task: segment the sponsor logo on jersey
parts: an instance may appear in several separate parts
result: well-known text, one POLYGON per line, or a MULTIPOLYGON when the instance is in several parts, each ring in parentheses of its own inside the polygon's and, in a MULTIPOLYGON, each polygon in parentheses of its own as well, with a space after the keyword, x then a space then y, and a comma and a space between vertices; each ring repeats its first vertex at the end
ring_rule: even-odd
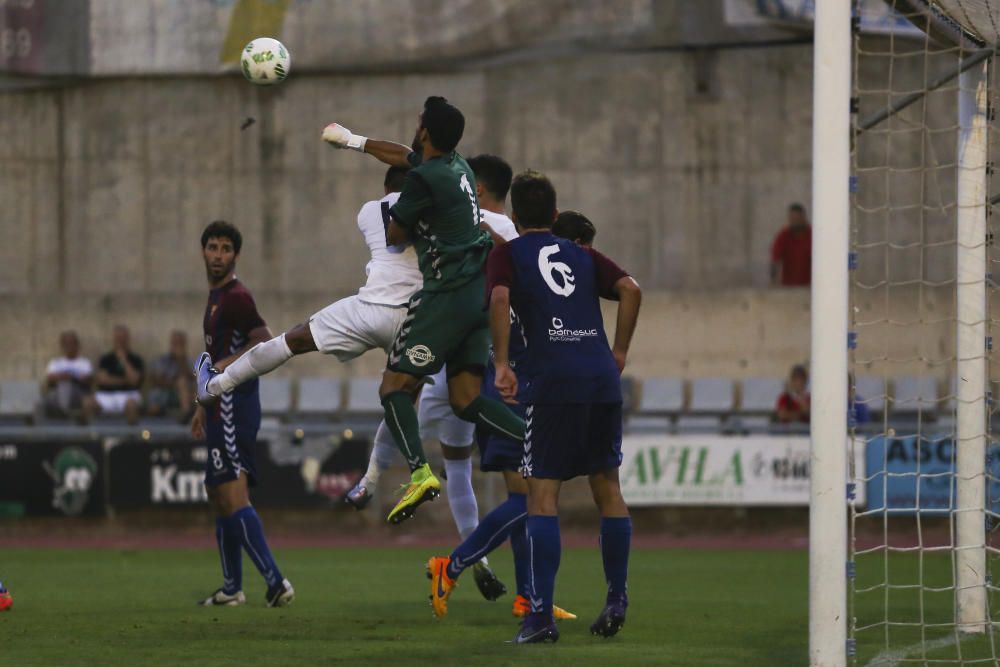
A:
POLYGON ((408 358, 413 365, 418 367, 422 367, 427 365, 434 361, 436 358, 428 347, 422 344, 408 348, 405 353, 408 358))
POLYGON ((555 342, 578 342, 584 338, 594 337, 598 336, 598 329, 579 329, 565 328, 563 321, 557 317, 553 317, 551 323, 551 328, 548 330, 550 341, 555 342))
POLYGON ((549 258, 559 252, 560 248, 558 244, 553 244, 540 249, 538 257, 538 265, 541 276, 548 287, 558 296, 569 297, 575 290, 575 278, 570 267, 565 263, 557 261, 550 261, 549 258), (557 275, 561 281, 555 280, 557 275))

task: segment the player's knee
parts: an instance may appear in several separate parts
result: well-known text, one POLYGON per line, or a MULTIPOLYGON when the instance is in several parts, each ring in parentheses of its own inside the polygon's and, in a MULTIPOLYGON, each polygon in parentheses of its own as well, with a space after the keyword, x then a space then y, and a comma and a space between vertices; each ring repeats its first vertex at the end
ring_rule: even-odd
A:
POLYGON ((519 472, 513 471, 504 471, 504 477, 507 489, 509 493, 528 494, 528 486, 527 481, 519 472))
POLYGON ((554 516, 558 515, 558 505, 556 497, 540 496, 536 496, 529 495, 528 502, 528 511, 530 515, 539 516, 554 516))
POLYGON ((379 396, 383 399, 390 394, 401 391, 408 393, 415 396, 419 386, 419 379, 404 373, 399 373, 390 371, 386 371, 383 376, 379 391, 379 396))
POLYGON ((593 498, 602 516, 627 516, 628 512, 617 478, 611 480, 599 474, 591 478, 591 486, 593 498))
POLYGON ((471 446, 467 447, 457 447, 446 445, 441 442, 442 457, 447 460, 458 461, 470 459, 471 457, 471 446))
POLYGON ((308 324, 299 324, 284 334, 285 342, 292 353, 298 355, 318 350, 308 324))

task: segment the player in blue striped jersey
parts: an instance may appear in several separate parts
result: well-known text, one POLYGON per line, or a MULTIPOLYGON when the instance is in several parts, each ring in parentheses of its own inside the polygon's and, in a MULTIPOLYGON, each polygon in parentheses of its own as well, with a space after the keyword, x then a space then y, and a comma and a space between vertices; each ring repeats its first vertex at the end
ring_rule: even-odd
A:
MULTIPOLYGON (((208 448, 205 479, 209 500, 216 514, 216 535, 223 572, 223 586, 200 603, 205 606, 235 606, 245 602, 242 586, 242 550, 246 551, 267 583, 266 602, 269 607, 285 606, 294 599, 294 589, 280 572, 265 538, 261 521, 250 502, 248 487, 257 483, 255 460, 256 438, 261 419, 258 380, 254 379, 220 395, 211 405, 198 405, 191 425, 192 435, 198 439, 205 438, 208 448)), ((271 339, 271 332, 259 314, 251 294, 235 275, 236 262, 242 246, 242 236, 236 227, 224 221, 216 221, 207 226, 202 235, 202 249, 210 291, 203 322, 206 350, 199 360, 199 365, 211 364, 215 358, 215 369, 223 369, 241 354, 261 342, 271 339)))
POLYGON ((488 263, 488 292, 497 389, 505 400, 525 403, 526 429, 520 470, 528 482, 526 530, 530 553, 530 611, 515 638, 516 643, 555 641, 560 636, 553 619, 553 596, 561 552, 557 504, 562 481, 586 475, 602 517, 600 537, 607 591, 604 609, 591 627, 592 633, 606 637, 616 634, 624 623, 628 601, 626 588, 631 522, 619 485, 618 470, 621 463, 622 403, 620 379, 638 317, 641 293, 635 281, 612 261, 597 251, 554 236, 551 231, 556 217, 556 192, 546 177, 533 171, 515 177, 511 192, 513 218, 522 236, 493 250, 488 263), (526 345, 527 387, 520 388, 519 372, 510 363, 510 310, 517 312, 526 345), (614 344, 608 344, 599 302, 600 297, 619 301, 614 344))

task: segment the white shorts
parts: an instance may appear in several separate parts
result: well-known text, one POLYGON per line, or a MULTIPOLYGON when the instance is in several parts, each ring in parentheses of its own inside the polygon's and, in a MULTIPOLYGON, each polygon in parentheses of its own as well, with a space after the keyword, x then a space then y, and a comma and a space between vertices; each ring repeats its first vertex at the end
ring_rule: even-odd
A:
POLYGON ((342 362, 355 358, 370 350, 378 348, 388 351, 394 340, 407 313, 407 304, 396 307, 367 303, 355 295, 337 301, 311 316, 308 323, 318 351, 335 356, 342 362))
POLYGON ((470 447, 473 443, 475 424, 461 419, 454 414, 449 402, 447 380, 447 368, 444 367, 432 377, 435 384, 425 385, 421 393, 418 415, 422 440, 436 440, 447 446, 456 447, 470 447))
POLYGON ((138 390, 118 391, 99 391, 95 392, 94 397, 100 408, 103 413, 112 414, 119 414, 124 412, 127 404, 130 400, 134 400, 138 405, 142 405, 142 395, 138 390))

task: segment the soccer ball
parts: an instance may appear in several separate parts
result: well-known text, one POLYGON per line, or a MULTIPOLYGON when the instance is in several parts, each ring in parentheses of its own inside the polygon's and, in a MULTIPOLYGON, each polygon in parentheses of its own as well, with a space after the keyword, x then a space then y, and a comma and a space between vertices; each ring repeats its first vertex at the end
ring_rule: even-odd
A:
POLYGON ((260 37, 249 42, 243 50, 241 58, 241 69, 246 79, 252 83, 260 85, 271 85, 279 83, 286 78, 290 70, 291 60, 289 52, 281 42, 272 38, 260 37))

